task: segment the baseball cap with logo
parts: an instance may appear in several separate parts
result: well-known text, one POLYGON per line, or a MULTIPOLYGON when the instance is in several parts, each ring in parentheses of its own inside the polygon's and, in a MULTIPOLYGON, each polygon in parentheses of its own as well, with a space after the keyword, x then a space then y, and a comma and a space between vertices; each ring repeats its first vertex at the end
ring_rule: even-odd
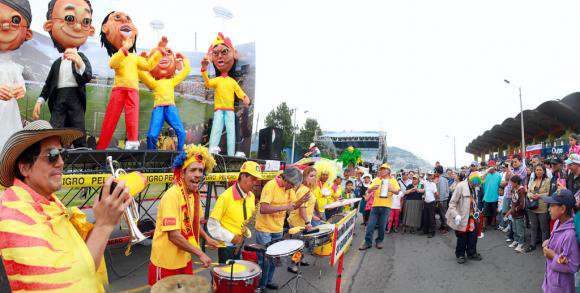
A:
POLYGON ((256 162, 250 161, 246 161, 242 166, 240 169, 240 173, 247 173, 256 178, 260 180, 263 180, 262 172, 261 171, 261 167, 256 162))
POLYGON ((576 164, 580 165, 580 155, 573 153, 574 154, 570 154, 569 158, 564 162, 567 164, 576 164))
POLYGON ((571 191, 567 189, 562 189, 553 193, 552 196, 543 196, 542 199, 543 199, 545 203, 551 204, 564 205, 571 208, 575 206, 576 202, 576 201, 573 195, 572 191, 571 191))

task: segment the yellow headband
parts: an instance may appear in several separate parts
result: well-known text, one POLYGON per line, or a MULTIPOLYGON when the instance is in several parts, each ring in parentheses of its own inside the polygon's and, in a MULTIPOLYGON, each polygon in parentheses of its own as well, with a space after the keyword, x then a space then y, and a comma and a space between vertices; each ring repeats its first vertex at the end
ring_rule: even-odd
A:
POLYGON ((209 153, 208 149, 200 145, 195 145, 191 145, 183 147, 187 157, 187 158, 182 167, 182 169, 186 169, 191 163, 196 162, 203 164, 206 172, 211 172, 216 164, 215 160, 211 154, 209 153))

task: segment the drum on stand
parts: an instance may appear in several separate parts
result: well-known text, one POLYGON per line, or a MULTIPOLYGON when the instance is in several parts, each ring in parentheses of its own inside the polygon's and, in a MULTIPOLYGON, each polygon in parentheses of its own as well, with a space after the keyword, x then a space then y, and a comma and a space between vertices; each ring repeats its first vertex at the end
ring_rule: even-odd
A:
POLYGON ((321 241, 325 240, 324 244, 323 242, 320 246, 314 246, 313 253, 314 255, 321 256, 329 256, 332 252, 333 235, 335 226, 333 225, 335 224, 322 224, 324 225, 315 226, 321 231, 329 231, 328 238, 328 242, 326 242, 326 239, 321 237, 320 241, 321 241))
POLYGON ((261 270, 259 266, 253 262, 241 260, 235 260, 235 264, 216 267, 212 268, 213 286, 214 292, 219 293, 228 293, 232 292, 239 293, 254 293, 257 288, 258 288, 260 280, 261 270), (231 273, 233 268, 233 274, 231 273))
POLYGON ((174 275, 162 279, 158 281, 153 285, 151 289, 151 293, 183 293, 190 292, 211 293, 211 287, 208 281, 203 278, 203 277, 191 275, 174 275))
POLYGON ((267 247, 266 252, 267 257, 278 257, 276 258, 291 256, 296 252, 301 251, 304 247, 304 243, 302 240, 294 239, 288 239, 290 240, 285 240, 277 242, 267 247))

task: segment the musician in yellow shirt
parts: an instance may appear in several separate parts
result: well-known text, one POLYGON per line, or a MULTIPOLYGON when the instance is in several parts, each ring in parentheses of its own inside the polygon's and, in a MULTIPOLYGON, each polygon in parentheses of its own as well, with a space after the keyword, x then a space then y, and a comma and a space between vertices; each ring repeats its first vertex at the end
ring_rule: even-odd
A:
POLYGON ((108 148, 121 113, 125 108, 125 120, 127 141, 124 148, 135 150, 139 148, 138 134, 139 112, 139 70, 148 71, 153 70, 166 53, 165 48, 168 40, 163 37, 158 46, 160 50, 155 52, 149 59, 135 54, 136 48, 137 29, 128 15, 122 12, 115 11, 108 14, 103 21, 101 32, 101 42, 110 57, 109 65, 115 72, 113 88, 102 125, 102 129, 97 149, 102 150, 108 148))
POLYGON ((240 259, 241 248, 245 240, 251 237, 250 227, 247 226, 252 217, 255 212, 255 197, 252 191, 254 187, 262 178, 260 166, 256 162, 248 161, 242 165, 239 173, 238 180, 234 185, 224 191, 218 198, 210 215, 208 222, 208 231, 214 238, 223 242, 226 246, 218 248, 218 257, 220 263, 225 263, 229 260, 234 259, 240 259))
POLYGON ((222 131, 225 125, 226 130, 227 154, 232 157, 235 153, 235 123, 234 104, 235 96, 242 101, 247 108, 250 104, 250 98, 247 96, 233 76, 236 67, 237 53, 230 39, 220 33, 209 49, 208 55, 202 60, 201 69, 201 73, 204 80, 205 87, 214 90, 214 113, 209 145, 210 152, 215 153, 219 153, 219 145, 222 135, 222 131), (207 72, 207 67, 210 62, 210 58, 215 70, 216 77, 210 79, 207 72))
POLYGON ((153 238, 148 277, 149 285, 153 285, 158 281, 169 276, 181 274, 193 274, 192 265, 192 254, 195 254, 207 269, 212 261, 200 248, 199 241, 200 236, 204 237, 208 245, 213 248, 217 247, 219 243, 208 235, 200 226, 200 220, 202 212, 199 190, 199 185, 204 174, 211 171, 215 165, 215 161, 206 148, 199 145, 188 145, 174 161, 174 185, 165 192, 159 204, 155 230, 153 238))
MULTIPOLYGON (((305 196, 300 199, 296 200, 295 195, 295 190, 299 187, 302 182, 302 175, 300 170, 295 167, 289 167, 283 173, 267 183, 262 190, 260 201, 259 210, 256 219, 256 242, 261 245, 267 246, 273 241, 281 239, 283 235, 283 231, 284 221, 287 213, 300 207, 303 203, 309 199, 309 196, 305 196)), ((278 286, 272 282, 275 267, 272 259, 265 260, 264 255, 259 254, 259 262, 262 269, 262 277, 260 281, 260 288, 265 289, 277 290, 278 286)))

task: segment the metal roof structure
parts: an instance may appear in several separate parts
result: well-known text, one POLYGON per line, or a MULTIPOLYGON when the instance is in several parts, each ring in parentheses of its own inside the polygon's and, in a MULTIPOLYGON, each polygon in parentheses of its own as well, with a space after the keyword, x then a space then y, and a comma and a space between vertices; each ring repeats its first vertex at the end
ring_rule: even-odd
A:
MULTIPOLYGON (((524 110, 524 127, 526 144, 534 139, 539 140, 546 139, 549 135, 560 136, 567 130, 572 130, 576 131, 580 130, 580 91, 567 96, 560 100, 553 100, 545 102, 533 110, 524 110)), ((514 145, 519 144, 521 140, 520 123, 520 113, 512 118, 508 118, 501 123, 494 126, 473 140, 466 148, 466 152, 477 155, 487 153, 509 145, 514 145)))

